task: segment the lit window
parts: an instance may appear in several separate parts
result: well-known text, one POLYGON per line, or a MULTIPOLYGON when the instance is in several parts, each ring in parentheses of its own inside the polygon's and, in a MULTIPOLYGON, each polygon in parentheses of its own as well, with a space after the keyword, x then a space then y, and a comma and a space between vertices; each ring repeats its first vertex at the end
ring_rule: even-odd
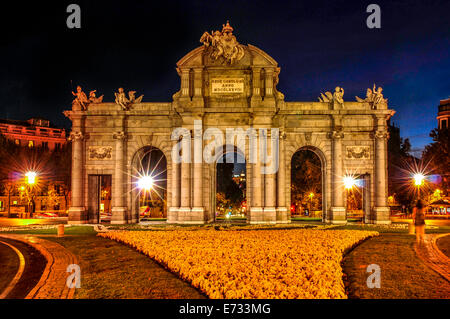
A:
POLYGON ((31 147, 29 148, 34 147, 34 142, 32 141, 28 141, 28 147, 31 147))
POLYGON ((15 143, 16 145, 20 145, 20 141, 17 139, 16 138, 15 143))

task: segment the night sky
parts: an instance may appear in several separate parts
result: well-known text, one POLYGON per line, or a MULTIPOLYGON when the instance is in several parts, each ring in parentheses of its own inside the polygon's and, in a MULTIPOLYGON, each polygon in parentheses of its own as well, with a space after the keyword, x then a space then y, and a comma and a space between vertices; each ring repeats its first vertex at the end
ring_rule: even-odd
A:
POLYGON ((287 101, 316 101, 319 93, 341 85, 345 90, 344 100, 355 101, 354 95, 365 97, 365 91, 375 83, 383 87, 390 107, 398 111, 392 120, 400 127, 402 136, 410 138, 414 148, 419 149, 430 142, 429 133, 436 125, 437 106, 440 100, 450 97, 450 1, 444 1, 319 1, 172 1, 72 1, 53 3, 37 1, 33 4, 14 1, 13 6, 3 10, 0 24, 2 32, 0 48, 0 118, 24 120, 34 116, 49 118, 55 125, 70 128, 70 121, 63 116, 62 111, 70 108, 72 99, 71 90, 80 84, 86 93, 96 88, 98 95, 105 94, 104 101, 112 101, 117 88, 134 89, 137 95, 144 94, 144 101, 170 101, 180 84, 175 68, 176 62, 191 50, 201 45, 198 40, 204 31, 221 30, 222 24, 229 19, 239 43, 256 45, 273 57, 281 67, 279 90, 284 93, 287 101), (66 8, 72 2, 81 6, 82 29, 67 29, 66 24, 66 8), (381 29, 369 29, 366 25, 366 6, 376 2, 381 8, 381 29))

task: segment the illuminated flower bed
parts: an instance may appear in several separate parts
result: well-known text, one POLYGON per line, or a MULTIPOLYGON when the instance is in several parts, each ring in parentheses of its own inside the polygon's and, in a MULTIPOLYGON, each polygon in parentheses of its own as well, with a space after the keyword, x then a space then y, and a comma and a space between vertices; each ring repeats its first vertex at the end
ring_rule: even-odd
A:
POLYGON ((344 251, 364 239, 379 234, 371 231, 294 229, 290 230, 240 230, 219 231, 213 230, 181 231, 115 231, 98 234, 100 236, 128 244, 164 265, 179 276, 204 292, 211 298, 346 298, 342 276, 341 262, 344 251))

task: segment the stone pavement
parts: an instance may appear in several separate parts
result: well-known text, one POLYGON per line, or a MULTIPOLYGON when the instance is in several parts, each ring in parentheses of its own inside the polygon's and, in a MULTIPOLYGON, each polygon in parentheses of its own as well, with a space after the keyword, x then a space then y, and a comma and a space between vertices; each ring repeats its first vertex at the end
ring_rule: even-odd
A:
POLYGON ((450 236, 449 234, 425 234, 425 240, 424 244, 419 244, 415 243, 415 250, 417 255, 421 258, 424 263, 442 276, 448 281, 450 282, 450 258, 449 258, 439 250, 436 244, 436 240, 440 237, 445 236, 450 236))
POLYGON ((66 281, 70 274, 66 271, 69 264, 77 264, 77 259, 73 254, 57 243, 30 235, 5 234, 1 234, 0 238, 3 237, 21 241, 37 249, 47 260, 47 264, 41 277, 38 283, 29 293, 26 297, 26 299, 73 299, 75 288, 69 289, 66 284, 66 281))

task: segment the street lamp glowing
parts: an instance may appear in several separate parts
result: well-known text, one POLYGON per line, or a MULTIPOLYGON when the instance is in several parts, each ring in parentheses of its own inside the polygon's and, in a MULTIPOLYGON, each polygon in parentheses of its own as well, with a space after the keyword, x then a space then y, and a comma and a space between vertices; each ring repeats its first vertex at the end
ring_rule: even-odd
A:
POLYGON ((31 185, 35 184, 37 174, 35 173, 37 172, 35 172, 29 171, 31 172, 27 172, 25 175, 27 178, 27 182, 30 186, 31 185))
POLYGON ((144 190, 148 191, 153 187, 154 181, 152 177, 147 175, 146 176, 142 176, 138 181, 138 186, 140 189, 144 189, 144 190))
POLYGON ((356 180, 352 177, 351 176, 347 176, 343 178, 343 182, 346 189, 350 189, 356 184, 356 180))
POLYGON ((308 196, 312 199, 314 197, 314 193, 311 192, 308 196))
POLYGON ((419 186, 423 185, 425 177, 423 174, 419 173, 416 174, 415 173, 413 177, 415 186, 416 186, 420 187, 419 186))

